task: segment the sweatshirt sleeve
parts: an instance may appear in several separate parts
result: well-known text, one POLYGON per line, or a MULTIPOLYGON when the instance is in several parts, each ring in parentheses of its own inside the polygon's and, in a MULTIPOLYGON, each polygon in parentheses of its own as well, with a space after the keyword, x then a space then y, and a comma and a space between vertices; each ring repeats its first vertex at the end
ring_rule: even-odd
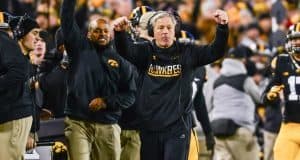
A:
POLYGON ((225 50, 226 50, 229 33, 227 25, 218 25, 216 29, 216 33, 214 41, 211 44, 202 46, 198 45, 193 45, 192 50, 192 55, 191 53, 192 59, 192 64, 195 68, 196 67, 208 64, 213 62, 221 58, 225 55, 225 50))
POLYGON ((247 77, 249 78, 246 78, 244 85, 245 92, 248 93, 249 93, 249 94, 256 103, 261 103, 261 98, 260 98, 262 94, 262 91, 261 93, 258 87, 255 83, 253 79, 251 77, 247 77))
POLYGON ((129 62, 125 61, 126 60, 121 60, 121 81, 119 85, 118 86, 119 90, 116 94, 105 98, 105 100, 108 106, 113 108, 114 109, 124 109, 128 108, 133 105, 135 101, 135 97, 137 89, 135 81, 137 74, 134 69, 129 62))
POLYGON ((75 20, 75 16, 74 16, 76 0, 63 0, 61 11, 61 26, 64 38, 64 43, 69 56, 71 57, 76 56, 73 54, 78 54, 78 49, 82 47, 83 46, 85 42, 84 40, 85 38, 81 36, 80 30, 75 20))
POLYGON ((133 42, 133 41, 128 34, 129 33, 123 32, 119 32, 115 31, 115 44, 117 52, 124 58, 139 68, 143 67, 144 68, 147 63, 147 55, 149 55, 149 51, 150 49, 151 43, 147 41, 141 42, 133 42))
POLYGON ((24 83, 26 77, 25 73, 26 64, 24 61, 22 61, 23 56, 17 45, 14 43, 7 43, 3 40, 2 44, 5 43, 5 49, 4 47, 0 47, 0 61, 5 69, 3 69, 3 74, 1 70, 0 72, 0 91, 9 89, 14 88, 15 85, 22 83, 24 83))

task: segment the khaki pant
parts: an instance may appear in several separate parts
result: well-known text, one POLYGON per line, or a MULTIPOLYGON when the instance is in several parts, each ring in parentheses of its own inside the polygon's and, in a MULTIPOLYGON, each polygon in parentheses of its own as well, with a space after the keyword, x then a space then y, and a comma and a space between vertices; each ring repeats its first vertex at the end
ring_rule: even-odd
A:
POLYGON ((141 142, 139 134, 139 132, 135 130, 122 130, 121 133, 121 149, 122 147, 121 158, 119 159, 124 160, 140 160, 140 152, 141 142))
POLYGON ((273 154, 274 154, 273 151, 274 146, 277 136, 277 134, 266 131, 264 131, 264 160, 272 160, 274 159, 273 154))
POLYGON ((259 147, 256 138, 248 129, 242 127, 238 129, 234 135, 227 138, 216 138, 216 143, 214 157, 215 155, 215 160, 259 160, 259 147))
POLYGON ((193 128, 191 131, 190 143, 189 148, 188 160, 198 160, 199 158, 199 154, 200 150, 199 146, 199 142, 198 138, 197 133, 193 128))
POLYGON ((280 131, 276 140, 274 148, 274 160, 300 160, 300 124, 298 123, 283 123, 281 126, 280 131))
POLYGON ((198 140, 199 144, 199 160, 210 160, 214 159, 212 157, 213 151, 211 151, 207 150, 206 145, 206 140, 204 135, 200 135, 199 137, 198 135, 199 142, 198 140))
POLYGON ((121 130, 118 124, 101 124, 99 123, 75 120, 67 117, 65 120, 65 134, 67 142, 68 151, 68 155, 70 160, 119 160, 121 151, 120 138, 120 134, 121 130))
POLYGON ((27 141, 32 123, 32 116, 31 116, 15 120, 0 124, 0 160, 19 160, 24 159, 25 150, 27 141))

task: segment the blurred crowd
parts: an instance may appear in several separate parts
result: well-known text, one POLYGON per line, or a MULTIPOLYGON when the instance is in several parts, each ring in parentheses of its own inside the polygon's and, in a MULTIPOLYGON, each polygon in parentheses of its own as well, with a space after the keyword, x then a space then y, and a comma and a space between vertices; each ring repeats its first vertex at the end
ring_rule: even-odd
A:
MULTIPOLYGON (((156 10, 176 10, 182 19, 183 23, 183 29, 188 31, 194 35, 196 39, 204 43, 210 42, 212 39, 214 34, 212 29, 215 24, 210 16, 212 12, 218 8, 226 10, 230 18, 229 24, 231 33, 230 38, 230 47, 234 47, 241 42, 242 37, 246 34, 256 41, 263 43, 270 44, 270 47, 276 47, 283 44, 278 44, 282 38, 278 38, 273 41, 271 37, 274 33, 278 34, 278 30, 286 31, 288 26, 299 21, 298 1, 294 0, 284 0, 280 1, 268 0, 249 0, 245 1, 233 0, 214 0, 210 1, 206 0, 167 0, 163 1, 159 0, 155 1, 123 0, 78 0, 76 11, 77 22, 83 32, 86 31, 87 25, 90 20, 102 16, 106 17, 112 20, 120 16, 129 16, 131 12, 135 7, 143 5, 150 6, 156 10), (253 31, 247 34, 248 30, 252 28, 257 28, 258 32, 253 31)), ((53 34, 60 25, 60 19, 59 17, 62 0, 3 0, 0 5, 0 10, 9 12, 11 14, 20 16, 27 12, 31 17, 35 17, 38 23, 41 28, 48 31, 53 34)))

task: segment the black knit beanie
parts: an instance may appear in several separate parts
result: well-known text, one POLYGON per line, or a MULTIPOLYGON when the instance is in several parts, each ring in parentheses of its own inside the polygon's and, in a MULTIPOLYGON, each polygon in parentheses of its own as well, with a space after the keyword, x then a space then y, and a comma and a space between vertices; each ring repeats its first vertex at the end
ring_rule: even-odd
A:
POLYGON ((9 23, 10 26, 13 32, 14 38, 18 40, 25 36, 28 33, 33 29, 35 28, 39 28, 39 26, 37 22, 33 19, 29 17, 29 16, 25 14, 24 16, 19 16, 12 19, 9 23))

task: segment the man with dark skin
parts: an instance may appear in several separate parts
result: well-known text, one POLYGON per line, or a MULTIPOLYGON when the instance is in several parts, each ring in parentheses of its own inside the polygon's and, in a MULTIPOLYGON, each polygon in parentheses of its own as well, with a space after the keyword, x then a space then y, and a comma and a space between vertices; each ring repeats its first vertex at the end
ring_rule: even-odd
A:
POLYGON ((89 25, 87 37, 81 35, 80 30, 76 23, 73 15, 75 8, 76 0, 64 0, 62 5, 61 16, 61 26, 64 39, 64 44, 70 60, 68 78, 68 92, 67 105, 64 112, 67 116, 65 120, 65 134, 67 141, 69 158, 73 160, 91 160, 89 159, 105 160, 109 159, 114 160, 119 160, 121 151, 120 140, 120 128, 117 123, 121 114, 121 110, 127 108, 133 104, 135 100, 135 95, 136 89, 133 71, 130 63, 118 55, 112 45, 111 38, 110 27, 109 23, 106 19, 100 18, 91 21, 89 25))

